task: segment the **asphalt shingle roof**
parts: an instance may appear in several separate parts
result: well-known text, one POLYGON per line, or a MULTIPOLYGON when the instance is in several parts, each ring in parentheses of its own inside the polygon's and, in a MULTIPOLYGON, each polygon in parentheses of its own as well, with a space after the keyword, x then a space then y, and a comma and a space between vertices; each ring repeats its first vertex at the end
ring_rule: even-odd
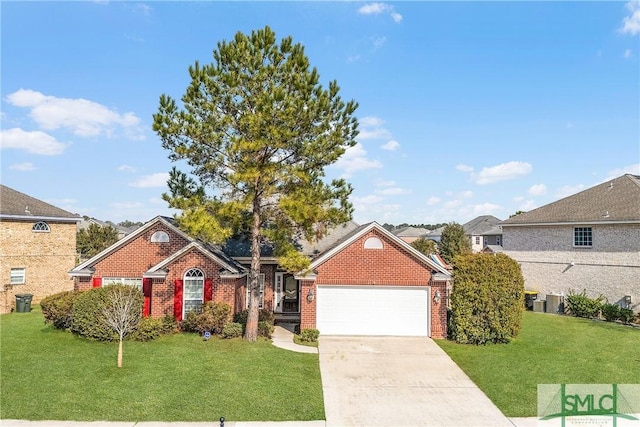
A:
POLYGON ((81 220, 80 216, 72 213, 30 196, 3 185, 0 185, 0 216, 5 217, 19 217, 22 219, 30 217, 36 219, 40 218, 74 220, 81 220))
POLYGON ((467 235, 481 235, 495 226, 501 222, 501 220, 491 215, 483 215, 477 217, 463 225, 463 229, 467 235))
POLYGON ((640 176, 628 174, 605 182, 575 194, 525 213, 514 216, 502 222, 502 225, 514 225, 556 223, 611 222, 640 221, 640 176))

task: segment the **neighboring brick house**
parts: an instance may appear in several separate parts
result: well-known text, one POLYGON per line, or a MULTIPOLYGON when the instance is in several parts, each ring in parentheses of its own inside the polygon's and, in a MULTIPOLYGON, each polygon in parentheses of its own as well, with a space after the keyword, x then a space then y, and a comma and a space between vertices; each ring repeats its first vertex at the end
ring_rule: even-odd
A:
POLYGON ((500 245, 501 236, 501 232, 497 227, 501 220, 491 215, 483 215, 475 218, 462 226, 471 244, 471 248, 473 252, 481 252, 486 245, 500 245))
POLYGON ((33 303, 37 303, 44 297, 61 291, 73 289, 73 283, 69 278, 67 272, 75 265, 76 247, 76 225, 81 217, 0 184, 0 278, 0 313, 6 313, 15 308, 15 294, 25 293, 33 295, 33 303))
POLYGON ((640 300, 640 176, 626 174, 550 204, 510 218, 502 223, 504 252, 521 264, 526 288, 540 292, 542 300, 548 294, 567 294, 570 290, 581 292, 584 288, 591 297, 603 295, 612 303, 638 311, 640 300))
MULTIPOLYGON (((440 338, 446 336, 446 304, 451 276, 447 270, 376 223, 359 226, 350 222, 337 228, 317 243, 301 242, 301 251, 312 259, 309 271, 292 274, 279 268, 271 247, 265 246, 262 250, 261 285, 261 307, 273 311, 279 321, 300 323, 301 328, 318 328, 321 333, 335 335, 414 335, 440 338)), ((78 290, 82 290, 115 282, 131 284, 141 288, 145 297, 144 314, 154 316, 173 315, 179 320, 206 301, 225 301, 237 312, 247 308, 248 242, 240 240, 231 240, 222 247, 204 243, 183 233, 172 219, 158 216, 99 254, 70 271, 78 290)))

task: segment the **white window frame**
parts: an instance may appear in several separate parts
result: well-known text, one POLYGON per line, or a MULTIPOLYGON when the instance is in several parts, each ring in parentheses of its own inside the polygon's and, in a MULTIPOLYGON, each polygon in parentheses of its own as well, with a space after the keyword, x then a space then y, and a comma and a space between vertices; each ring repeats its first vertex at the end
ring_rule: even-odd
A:
POLYGON ((151 243, 168 243, 170 240, 169 234, 164 231, 160 230, 153 233, 150 239, 151 243))
POLYGON ((204 288, 205 274, 200 268, 191 268, 184 273, 183 280, 183 309, 182 318, 184 319, 187 313, 191 311, 198 311, 204 303, 204 288), (187 299, 187 287, 189 286, 188 281, 193 282, 199 281, 200 285, 199 292, 191 294, 189 299, 187 299), (188 309, 187 304, 188 300, 192 307, 188 309))
POLYGON ((136 287, 138 289, 141 291, 143 287, 142 282, 142 278, 120 277, 102 277, 102 286, 105 286, 113 284, 118 284, 136 287))
MULTIPOLYGON (((260 287, 260 292, 259 307, 257 308, 261 309, 264 308, 264 293, 265 275, 264 273, 260 273, 258 278, 260 287)), ((246 307, 249 308, 250 294, 250 277, 251 276, 247 275, 247 283, 246 281, 247 286, 247 290, 246 307)))
POLYGON ((592 227, 574 227, 573 240, 573 246, 579 248, 591 248, 593 245, 593 231, 592 227))
POLYGON ((32 232, 41 233, 46 233, 50 232, 50 227, 47 223, 43 221, 40 221, 33 224, 32 228, 32 232))
POLYGON ((26 268, 11 268, 10 275, 10 284, 13 285, 18 285, 25 284, 26 282, 26 268))

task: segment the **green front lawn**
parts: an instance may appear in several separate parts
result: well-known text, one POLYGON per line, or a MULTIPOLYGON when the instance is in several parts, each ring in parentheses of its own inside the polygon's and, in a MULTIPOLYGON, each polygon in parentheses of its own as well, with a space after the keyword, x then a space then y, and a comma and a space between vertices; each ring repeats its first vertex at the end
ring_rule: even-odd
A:
POLYGON ((482 346, 462 345, 444 340, 436 341, 465 372, 508 417, 531 417, 537 415, 537 384, 587 384, 591 383, 616 384, 640 383, 640 330, 626 326, 571 317, 529 312, 525 312, 521 331, 516 340, 508 344, 482 346))
POLYGON ((296 353, 277 348, 266 339, 250 345, 240 339, 224 340, 213 338, 207 342, 195 334, 180 334, 163 337, 150 343, 124 342, 124 368, 116 368, 117 343, 90 342, 44 324, 40 308, 36 305, 31 313, 13 313, 0 316, 0 419, 56 420, 185 421, 216 421, 222 416, 231 421, 266 420, 321 420, 325 418, 318 355, 296 353))

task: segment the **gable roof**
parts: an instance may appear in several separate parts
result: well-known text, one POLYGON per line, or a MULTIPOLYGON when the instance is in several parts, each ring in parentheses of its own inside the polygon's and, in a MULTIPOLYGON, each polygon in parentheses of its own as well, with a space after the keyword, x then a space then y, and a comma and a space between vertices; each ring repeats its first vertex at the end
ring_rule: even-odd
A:
POLYGON ((514 216, 502 222, 501 225, 506 226, 576 223, 640 223, 640 176, 627 174, 605 182, 575 194, 525 213, 514 216))
POLYGON ((466 235, 481 235, 495 226, 501 222, 501 220, 491 215, 483 215, 475 218, 468 222, 463 225, 464 230, 466 235))
POLYGON ((429 233, 432 230, 420 227, 416 227, 408 226, 398 230, 394 230, 392 233, 399 237, 421 237, 429 233))
POLYGON ((67 211, 15 190, 9 187, 0 184, 0 219, 29 220, 44 220, 68 222, 78 222, 82 219, 79 215, 71 213, 67 211))
POLYGON ((376 222, 363 225, 353 230, 338 241, 330 248, 316 257, 310 264, 308 271, 312 271, 320 265, 337 254, 358 239, 370 231, 374 229, 403 248, 411 255, 434 270, 449 277, 451 274, 445 267, 435 262, 429 257, 423 254, 412 246, 389 231, 376 222))
POLYGON ((182 237, 190 243, 171 255, 156 266, 151 268, 157 271, 165 265, 169 259, 174 259, 188 249, 195 248, 216 261, 222 266, 232 273, 238 273, 244 271, 244 267, 228 255, 217 246, 200 241, 188 235, 181 230, 173 219, 168 217, 158 216, 143 225, 130 234, 121 239, 93 257, 77 266, 68 273, 72 276, 85 275, 92 270, 92 266, 129 242, 133 240, 150 228, 160 222, 182 237))
POLYGON ((480 234, 486 236, 497 236, 502 235, 502 229, 500 225, 496 225, 480 234))

